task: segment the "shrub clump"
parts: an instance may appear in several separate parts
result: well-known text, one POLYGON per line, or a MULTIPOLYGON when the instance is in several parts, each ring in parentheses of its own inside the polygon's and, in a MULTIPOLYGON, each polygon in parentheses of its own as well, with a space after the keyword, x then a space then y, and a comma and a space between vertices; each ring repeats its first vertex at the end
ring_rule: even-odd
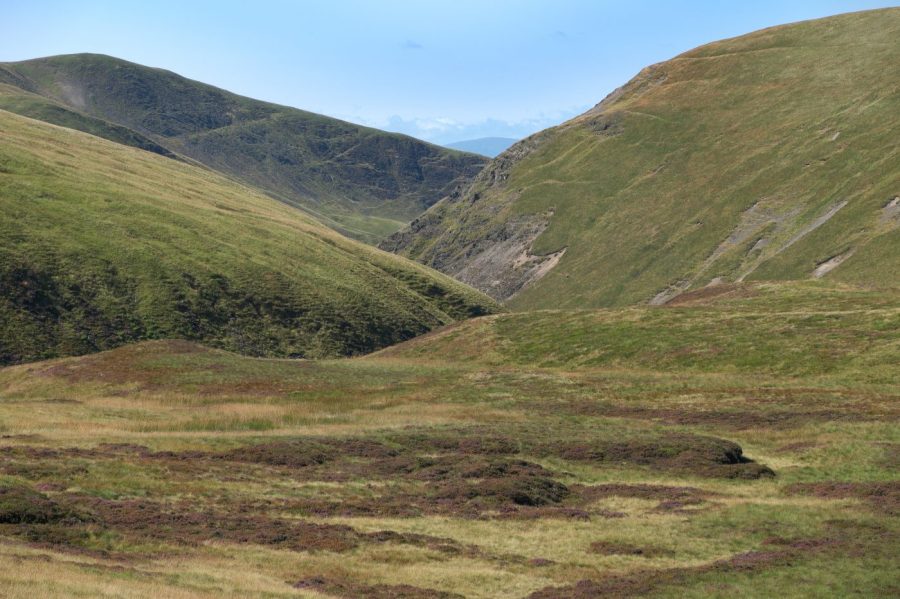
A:
POLYGON ((9 524, 43 524, 56 522, 68 516, 68 512, 45 495, 23 485, 1 485, 0 490, 0 523, 9 524))

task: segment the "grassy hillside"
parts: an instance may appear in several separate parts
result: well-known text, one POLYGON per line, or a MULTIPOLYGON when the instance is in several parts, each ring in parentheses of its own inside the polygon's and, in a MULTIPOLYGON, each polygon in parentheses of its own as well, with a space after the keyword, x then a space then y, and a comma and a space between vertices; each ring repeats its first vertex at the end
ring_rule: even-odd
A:
POLYGON ((681 298, 680 307, 518 314, 476 320, 363 359, 308 361, 252 359, 182 341, 146 342, 88 356, 8 367, 0 371, 0 592, 10 598, 87 596, 144 597, 355 597, 405 599, 619 597, 895 597, 900 584, 895 566, 898 540, 898 407, 897 295, 821 285, 749 285, 681 298), (652 320, 659 339, 637 335, 644 356, 626 341, 652 320), (752 359, 770 350, 773 364, 752 359))
POLYGON ((493 162, 467 190, 440 203, 381 246, 448 272, 519 309, 613 306, 652 301, 662 303, 681 292, 721 281, 825 278, 848 283, 875 285, 896 284, 900 249, 900 80, 896 66, 900 61, 900 8, 845 15, 773 28, 704 46, 648 68, 585 115, 519 143, 493 162))
POLYGON ((0 307, 0 364, 96 351, 140 339, 175 337, 191 339, 253 355, 290 356, 330 356, 362 353, 405 339, 456 319, 492 311, 495 307, 489 299, 439 273, 342 237, 294 209, 207 170, 0 110, 0 307))
POLYGON ((0 96, 0 108, 155 151, 148 143, 191 158, 268 192, 274 197, 315 214, 322 221, 353 237, 374 243, 407 223, 458 185, 468 182, 487 161, 482 157, 449 150, 401 135, 383 132, 304 111, 245 98, 171 73, 100 55, 78 54, 0 64, 0 82, 7 85, 0 96), (123 135, 122 126, 132 131, 123 135))
POLYGON ((768 375, 841 377, 847 382, 865 380, 900 385, 900 295, 899 291, 878 291, 844 287, 833 287, 819 283, 761 283, 719 287, 681 295, 667 306, 575 311, 550 310, 494 315, 453 325, 381 351, 378 355, 408 359, 488 363, 498 366, 534 366, 560 368, 620 368, 677 373, 701 372, 755 372, 768 375))

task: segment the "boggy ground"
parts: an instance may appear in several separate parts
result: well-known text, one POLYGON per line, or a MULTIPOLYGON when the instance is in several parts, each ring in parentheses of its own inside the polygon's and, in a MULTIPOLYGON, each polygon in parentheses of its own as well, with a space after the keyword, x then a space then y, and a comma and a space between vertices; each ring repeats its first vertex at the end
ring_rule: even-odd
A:
MULTIPOLYGON (((631 322, 660 321, 654 352, 669 348, 674 356, 649 369, 642 354, 605 355, 603 367, 569 363, 542 368, 523 365, 523 357, 561 344, 536 314, 532 332, 507 328, 502 316, 469 323, 367 359, 317 362, 250 359, 181 342, 151 342, 86 357, 18 366, 0 371, 0 595, 14 597, 112 596, 121 597, 372 597, 376 598, 714 596, 896 596, 900 590, 896 566, 898 540, 898 381, 889 364, 898 362, 897 303, 888 297, 848 294, 828 303, 828 318, 815 313, 813 302, 791 301, 791 318, 778 324, 780 305, 765 288, 734 308, 687 305, 622 316, 631 322), (721 349, 709 367, 687 357, 675 336, 702 326, 721 349), (764 348, 726 330, 756 314, 753 327, 770 327, 764 348), (831 338, 842 366, 817 366, 803 350, 822 351, 831 338), (490 334, 466 346, 466 327, 492 328, 490 334), (454 362, 429 354, 429 345, 455 351, 454 362), (765 368, 761 350, 781 358, 765 368), (852 323, 837 335, 843 313, 852 323)), ((609 338, 614 312, 591 316, 602 328, 583 328, 578 343, 615 349, 627 341, 609 338)), ((562 317, 567 323, 590 318, 586 312, 562 317)))

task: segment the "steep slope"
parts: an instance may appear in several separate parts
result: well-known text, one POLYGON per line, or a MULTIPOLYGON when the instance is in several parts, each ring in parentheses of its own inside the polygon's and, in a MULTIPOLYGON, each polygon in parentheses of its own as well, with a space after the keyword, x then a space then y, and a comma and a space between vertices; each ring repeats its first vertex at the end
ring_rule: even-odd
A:
POLYGON ((80 54, 51 57, 15 63, 0 63, 0 83, 7 84, 0 94, 0 108, 159 152, 151 143, 166 151, 181 154, 262 189, 281 201, 303 208, 348 235, 373 243, 410 221, 457 186, 470 180, 486 162, 483 157, 449 150, 402 135, 383 132, 312 113, 242 97, 171 73, 102 55, 80 54), (115 126, 131 128, 135 143, 129 143, 115 126), (105 131, 98 128, 97 118, 108 123, 105 131))
POLYGON ((496 305, 483 295, 427 268, 347 239, 294 209, 205 169, 0 110, 0 364, 94 351, 141 339, 180 337, 252 355, 285 356, 334 356, 361 353, 405 339, 456 319, 493 311, 496 305))
POLYGON ((704 46, 648 68, 584 115, 518 143, 488 166, 467 190, 454 194, 383 243, 382 247, 429 264, 519 308, 595 307, 646 302, 663 303, 681 292, 721 281, 818 278, 872 285, 897 284, 900 261, 900 85, 900 8, 845 15, 773 28, 704 46))

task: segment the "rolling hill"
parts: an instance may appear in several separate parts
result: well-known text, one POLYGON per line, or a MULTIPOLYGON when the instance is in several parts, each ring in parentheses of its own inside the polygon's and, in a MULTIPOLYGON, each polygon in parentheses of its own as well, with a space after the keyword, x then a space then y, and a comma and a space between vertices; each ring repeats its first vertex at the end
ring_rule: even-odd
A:
POLYGON ((261 189, 277 199, 310 212, 325 223, 354 238, 375 242, 401 227, 459 185, 468 182, 486 164, 483 157, 449 150, 402 135, 384 132, 304 111, 246 98, 169 72, 102 55, 77 54, 0 64, 0 108, 166 155, 175 154, 187 157, 261 189))
POLYGON ((885 9, 781 26, 706 45, 659 64, 649 66, 587 113, 521 141, 492 162, 467 189, 450 195, 381 245, 457 277, 518 309, 593 307, 665 302, 683 292, 722 282, 822 278, 861 285, 896 285, 900 280, 900 83, 900 9, 885 9))
POLYGON ((788 376, 828 376, 853 385, 862 380, 897 386, 900 382, 900 372, 895 366, 900 360, 900 292, 895 289, 867 289, 819 281, 728 284, 682 294, 663 307, 649 306, 587 310, 543 310, 497 314, 457 323, 374 353, 371 358, 396 358, 408 360, 489 364, 496 366, 559 368, 625 369, 679 374, 711 372, 788 376))
POLYGON ((670 306, 513 313, 466 320, 369 356, 337 360, 281 360, 250 358, 180 340, 141 342, 100 353, 0 368, 0 594, 11 599, 71 597, 361 597, 379 599, 535 599, 633 597, 895 597, 900 579, 895 559, 900 538, 898 464, 900 293, 815 282, 745 284, 695 292, 670 306))
POLYGON ((485 296, 423 266, 348 239, 293 208, 204 168, 0 110, 0 364, 91 352, 142 339, 183 337, 252 355, 310 357, 359 354, 405 339, 456 319, 493 311, 497 307, 485 296))
POLYGON ((500 137, 487 137, 475 139, 460 141, 444 145, 446 147, 462 151, 474 153, 490 157, 495 157, 507 149, 517 141, 517 139, 500 137))

